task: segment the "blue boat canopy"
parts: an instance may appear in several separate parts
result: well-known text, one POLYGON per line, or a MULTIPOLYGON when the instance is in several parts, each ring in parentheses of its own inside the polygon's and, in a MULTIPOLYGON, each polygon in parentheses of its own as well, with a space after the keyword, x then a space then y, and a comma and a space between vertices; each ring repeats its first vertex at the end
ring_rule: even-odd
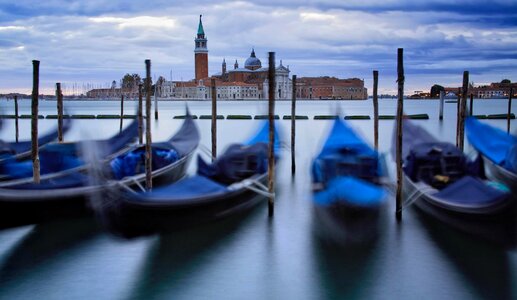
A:
POLYGON ((468 117, 465 122, 468 139, 473 146, 475 148, 493 162, 517 174, 517 137, 509 134, 502 130, 483 123, 472 117, 468 117))
POLYGON ((376 207, 383 203, 386 195, 385 190, 381 187, 355 177, 349 176, 337 177, 331 180, 327 185, 326 189, 315 194, 314 199, 315 203, 322 206, 327 206, 341 202, 360 207, 376 207))

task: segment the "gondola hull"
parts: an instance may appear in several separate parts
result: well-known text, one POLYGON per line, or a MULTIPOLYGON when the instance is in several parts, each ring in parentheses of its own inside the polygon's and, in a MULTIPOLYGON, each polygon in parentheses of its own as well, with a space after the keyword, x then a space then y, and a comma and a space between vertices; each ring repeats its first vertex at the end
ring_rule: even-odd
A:
POLYGON ((443 199, 438 199, 429 193, 421 191, 421 188, 408 177, 404 175, 404 190, 407 195, 419 195, 414 204, 419 211, 438 221, 448 225, 454 229, 465 233, 497 244, 512 245, 516 245, 517 234, 516 211, 517 207, 514 201, 507 201, 497 206, 486 208, 484 212, 480 210, 476 213, 468 212, 463 212, 459 210, 450 209, 443 206, 443 199))
POLYGON ((499 182, 503 183, 511 189, 513 193, 513 197, 517 197, 517 174, 511 172, 496 164, 489 159, 483 155, 484 164, 487 171, 487 175, 492 179, 499 182))
MULTIPOLYGON (((54 220, 60 218, 72 218, 80 216, 92 214, 92 206, 102 194, 107 192, 108 185, 101 184, 62 189, 36 190, 21 190, 5 188, 0 188, 0 228, 4 228, 44 222, 54 220)), ((193 151, 189 154, 176 162, 163 168, 153 171, 153 182, 157 185, 176 181, 185 176, 186 171, 193 155, 193 151)), ((122 179, 117 184, 126 186, 137 189, 139 184, 141 185, 145 184, 145 174, 140 174, 135 176, 122 179)))
MULTIPOLYGON (((130 238, 164 232, 171 232, 216 221, 223 218, 243 214, 267 199, 267 197, 245 188, 241 188, 218 195, 201 199, 193 199, 190 203, 158 202, 141 201, 135 200, 119 190, 111 190, 104 201, 103 209, 99 210, 100 218, 107 230, 118 236, 130 238)), ((267 174, 263 174, 254 179, 266 184, 267 174)))

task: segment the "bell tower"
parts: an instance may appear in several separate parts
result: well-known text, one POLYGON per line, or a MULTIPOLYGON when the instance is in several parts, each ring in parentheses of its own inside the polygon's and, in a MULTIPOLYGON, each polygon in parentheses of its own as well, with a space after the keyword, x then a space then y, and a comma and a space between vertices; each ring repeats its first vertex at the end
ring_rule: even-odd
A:
POLYGON ((202 15, 200 15, 199 23, 198 27, 197 36, 195 39, 195 51, 194 49, 195 57, 195 77, 196 81, 208 77, 208 57, 207 40, 204 31, 202 21, 202 15))

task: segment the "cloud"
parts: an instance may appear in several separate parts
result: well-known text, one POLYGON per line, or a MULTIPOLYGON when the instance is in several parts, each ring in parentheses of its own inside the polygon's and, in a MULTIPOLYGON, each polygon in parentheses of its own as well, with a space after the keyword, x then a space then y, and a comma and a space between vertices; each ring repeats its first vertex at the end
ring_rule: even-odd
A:
POLYGON ((20 0, 14 2, 0 0, 0 74, 10 74, 0 82, 0 90, 25 89, 31 86, 31 59, 39 59, 42 63, 42 85, 51 90, 56 81, 105 84, 118 80, 126 73, 144 73, 144 59, 151 58, 153 63, 153 74, 169 77, 172 69, 173 79, 189 79, 193 77, 194 40, 199 14, 203 13, 204 28, 208 38, 210 73, 220 72, 223 57, 231 66, 236 58, 242 66, 253 46, 265 66, 267 51, 276 51, 279 58, 298 76, 328 76, 370 78, 372 69, 376 69, 389 80, 381 81, 382 90, 395 91, 396 49, 402 46, 405 50, 405 64, 409 89, 425 89, 437 80, 461 80, 461 72, 466 68, 484 81, 499 80, 501 76, 516 77, 517 73, 517 10, 511 1, 468 0, 464 1, 421 0, 305 1, 302 6, 295 0, 263 1, 135 1, 103 0, 81 1, 52 0, 39 2, 20 0))

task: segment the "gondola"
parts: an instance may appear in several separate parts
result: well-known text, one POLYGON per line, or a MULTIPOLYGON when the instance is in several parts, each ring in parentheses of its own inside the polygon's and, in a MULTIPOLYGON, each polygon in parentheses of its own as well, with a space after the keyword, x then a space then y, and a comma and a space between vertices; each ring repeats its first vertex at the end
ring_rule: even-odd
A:
MULTIPOLYGON (((130 238, 158 233, 169 232, 211 222, 231 215, 236 216, 247 211, 266 199, 267 195, 264 185, 267 181, 268 157, 268 124, 267 121, 260 131, 248 141, 242 144, 233 144, 228 147, 223 154, 210 164, 205 162, 200 156, 197 161, 197 173, 172 184, 152 189, 152 191, 132 191, 114 183, 104 197, 102 205, 98 205, 97 215, 106 229, 112 233, 121 237, 130 238)), ((279 148, 279 142, 275 137, 275 150, 279 148)))
POLYGON ((517 137, 509 134, 504 131, 486 124, 482 123, 475 118, 469 116, 465 123, 467 136, 471 144, 482 156, 484 161, 488 176, 497 181, 501 182, 510 187, 516 197, 517 191, 517 137))
MULTIPOLYGON (((105 182, 98 182, 87 172, 88 168, 84 166, 67 170, 44 177, 38 185, 26 179, 2 183, 0 187, 0 227, 10 227, 25 224, 42 222, 56 218, 77 216, 91 213, 91 208, 89 200, 91 196, 103 193, 106 187, 105 182)), ((182 126, 174 136, 165 142, 152 144, 153 159, 152 174, 157 183, 174 181, 184 176, 189 161, 199 142, 199 131, 191 118, 186 118, 182 126)), ((110 155, 100 163, 100 168, 105 179, 123 187, 140 186, 145 179, 143 172, 143 166, 144 146, 140 145, 127 146, 115 156, 110 155)), ((100 152, 102 158, 106 158, 105 154, 112 150, 120 148, 120 141, 108 141, 90 143, 88 150, 100 152), (109 150, 105 150, 107 146, 109 150)), ((137 128, 132 123, 127 130, 134 131, 131 140, 137 135, 137 128)))
MULTIPOLYGON (((0 140, 0 165, 3 161, 14 158, 20 159, 21 158, 29 157, 31 152, 32 142, 30 141, 8 142, 0 140)), ((38 142, 39 148, 57 139, 58 135, 58 131, 57 127, 50 132, 38 138, 38 142)), ((62 128, 63 134, 67 132, 70 129, 72 122, 70 119, 65 119, 62 128)))
MULTIPOLYGON (((75 172, 84 170, 85 168, 81 153, 83 142, 48 143, 48 142, 39 147, 40 170, 41 180, 50 179, 60 175, 64 172, 75 172)), ((32 160, 29 150, 28 154, 11 156, 0 162, 0 187, 18 185, 27 182, 31 182, 33 174, 32 165, 32 160)), ((88 141, 88 143, 93 145, 102 152, 98 154, 100 157, 107 158, 118 154, 123 151, 126 151, 128 146, 136 140, 138 132, 138 122, 135 120, 123 130, 109 139, 88 141)))
POLYGON ((314 160, 312 166, 313 200, 313 205, 315 216, 315 228, 319 235, 338 244, 355 245, 370 243, 377 237, 381 213, 387 194, 383 184, 386 173, 378 153, 359 137, 350 126, 337 117, 321 151, 314 160))
POLYGON ((458 230, 498 244, 513 244, 516 237, 516 229, 515 202, 512 198, 508 187, 486 179, 483 168, 483 160, 479 157, 472 160, 452 144, 439 141, 421 127, 414 124, 408 120, 403 121, 403 145, 402 150, 404 179, 403 184, 407 196, 406 203, 413 203, 423 213, 458 230))

